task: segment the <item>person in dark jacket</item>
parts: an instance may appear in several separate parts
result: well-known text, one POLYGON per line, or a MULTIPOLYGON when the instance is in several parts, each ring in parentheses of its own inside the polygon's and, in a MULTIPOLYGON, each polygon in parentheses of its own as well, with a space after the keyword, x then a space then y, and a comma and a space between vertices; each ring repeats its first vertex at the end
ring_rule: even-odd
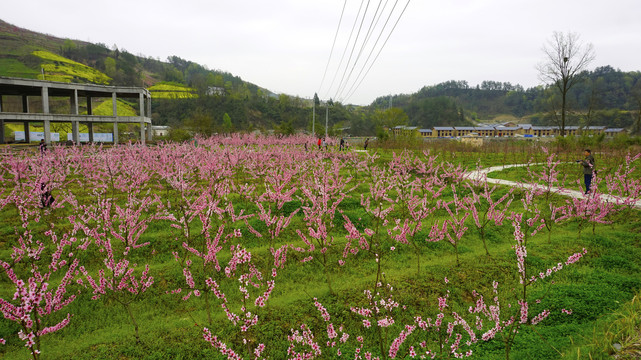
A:
POLYGON ((40 143, 39 144, 39 150, 41 155, 45 155, 47 151, 47 146, 44 140, 45 139, 41 139, 40 143))
POLYGON ((584 154, 585 158, 582 160, 577 160, 583 167, 584 180, 585 186, 585 194, 589 193, 593 175, 595 171, 594 170, 594 158, 591 154, 591 149, 585 149, 584 154))

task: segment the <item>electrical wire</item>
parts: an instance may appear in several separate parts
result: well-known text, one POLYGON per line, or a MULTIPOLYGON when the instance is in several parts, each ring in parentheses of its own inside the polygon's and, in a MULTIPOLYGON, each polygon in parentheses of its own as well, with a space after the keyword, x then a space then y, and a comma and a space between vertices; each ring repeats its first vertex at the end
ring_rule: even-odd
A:
POLYGON ((395 29, 406 10, 411 0, 408 0, 406 4, 394 25, 392 29, 388 35, 385 41, 379 50, 376 56, 370 65, 364 76, 361 78, 356 87, 344 100, 348 100, 360 86, 366 77, 381 53, 395 29))
MULTIPOLYGON (((347 92, 349 94, 351 93, 355 86, 360 81, 358 81, 366 67, 380 40, 385 31, 390 20, 391 19, 395 9, 398 4, 398 0, 397 0, 391 10, 373 46, 363 66, 359 72, 354 82, 347 92)), ((391 30, 390 35, 391 33, 394 29, 391 30)), ((407 3, 406 6, 407 8, 407 3)), ((401 15, 402 17, 402 12, 401 15)), ((400 20, 400 15, 399 18, 400 20)), ((342 96, 342 91, 341 94, 342 96)))
POLYGON ((333 86, 340 69, 352 38, 359 17, 365 0, 361 0, 361 4, 353 25, 352 28, 351 32, 340 60, 338 66, 331 83, 324 97, 326 98, 329 94, 330 91, 333 86))
POLYGON ((333 53, 338 35, 347 3, 347 0, 345 0, 344 3, 341 13, 341 14, 336 31, 333 42, 329 57, 327 62, 321 83, 318 89, 317 93, 319 93, 322 88, 323 85, 326 77, 327 71, 329 67, 333 53))
MULTIPOLYGON (((379 11, 383 0, 380 0, 376 10, 373 16, 363 42, 361 46, 357 56, 348 75, 346 80, 339 85, 335 98, 339 98, 347 84, 348 84, 356 66, 361 58, 362 54, 368 43, 371 37, 373 30, 382 16, 383 12, 381 11, 379 16, 379 11)), ((387 4, 386 0, 385 7, 387 4)))
POLYGON ((368 0, 367 5, 362 17, 354 44, 351 51, 350 50, 350 55, 344 71, 338 86, 337 91, 334 97, 335 99, 340 89, 341 88, 346 75, 357 44, 362 28, 364 22, 367 14, 367 10, 369 9, 370 0, 368 0))
MULTIPOLYGON (((408 0, 398 16, 391 30, 387 31, 389 25, 399 4, 399 0, 395 0, 394 4, 386 17, 384 24, 377 30, 386 10, 389 0, 385 0, 385 4, 381 7, 383 0, 380 0, 371 20, 365 35, 361 36, 368 13, 371 0, 368 1, 363 12, 365 1, 361 0, 360 5, 340 60, 329 87, 326 91, 325 98, 332 92, 338 76, 342 71, 342 75, 335 92, 334 100, 343 101, 351 98, 361 85, 373 67, 395 30, 397 26, 407 9, 411 0, 408 0), (376 42, 370 48, 368 45, 377 31, 376 42), (386 33, 385 39, 380 48, 376 48, 386 33), (364 62, 361 61, 368 48, 369 52, 364 62), (344 60, 349 50, 349 57, 346 63, 344 60), (358 67, 358 71, 355 79, 353 76, 358 67), (357 24, 358 30, 354 36, 357 24), (355 57, 357 47, 358 51, 355 57), (344 93, 348 95, 343 97, 344 93)), ((344 2, 341 16, 328 61, 325 70, 319 91, 325 83, 338 36, 345 12, 347 0, 344 2)))
MULTIPOLYGON (((398 0, 396 0, 384 24, 383 25, 377 38, 369 53, 367 58, 363 64, 357 76, 355 81, 350 88, 350 92, 354 85, 358 80, 358 79, 367 65, 367 64, 380 40, 381 37, 384 33, 397 5, 398 5, 398 0)), ((334 97, 340 99, 351 77, 351 72, 348 80, 344 83, 342 88, 339 88, 337 95, 334 97)), ((363 47, 365 47, 365 43, 363 47)))

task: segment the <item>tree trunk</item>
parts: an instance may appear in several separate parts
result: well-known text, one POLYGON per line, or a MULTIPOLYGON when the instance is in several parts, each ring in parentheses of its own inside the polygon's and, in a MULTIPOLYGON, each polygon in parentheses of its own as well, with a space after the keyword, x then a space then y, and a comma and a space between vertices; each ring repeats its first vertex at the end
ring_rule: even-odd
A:
POLYGON ((128 303, 123 303, 123 305, 127 311, 130 318, 134 326, 136 342, 139 344, 142 342, 140 342, 139 333, 139 328, 134 316, 128 303))

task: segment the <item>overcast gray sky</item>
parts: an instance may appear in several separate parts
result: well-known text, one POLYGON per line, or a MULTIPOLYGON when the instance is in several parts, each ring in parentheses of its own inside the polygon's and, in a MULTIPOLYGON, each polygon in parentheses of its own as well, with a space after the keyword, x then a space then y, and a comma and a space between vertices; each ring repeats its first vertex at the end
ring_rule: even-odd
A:
POLYGON ((367 105, 379 96, 414 92, 425 86, 449 80, 466 80, 473 86, 485 80, 518 83, 527 88, 541 84, 535 65, 543 60, 542 47, 555 31, 579 33, 582 41, 594 45, 596 58, 589 69, 607 64, 625 71, 641 71, 641 0, 473 0, 411 1, 377 60, 358 88, 354 87, 365 61, 389 13, 392 17, 370 59, 374 58, 408 0, 370 0, 367 16, 349 66, 345 69, 357 31, 353 32, 351 44, 347 42, 362 2, 357 0, 308 0, 234 1, 204 0, 143 0, 80 1, 74 0, 0 0, 0 18, 17 26, 61 37, 115 45, 130 52, 164 60, 173 55, 230 73, 275 92, 311 98, 316 91, 322 99, 332 98, 355 104, 367 105), (354 64, 373 15, 379 5, 386 8, 359 60, 354 64), (345 11, 325 81, 321 84, 342 10, 346 2, 345 11), (347 48, 341 69, 338 63, 347 48), (345 89, 339 90, 342 78, 345 89))

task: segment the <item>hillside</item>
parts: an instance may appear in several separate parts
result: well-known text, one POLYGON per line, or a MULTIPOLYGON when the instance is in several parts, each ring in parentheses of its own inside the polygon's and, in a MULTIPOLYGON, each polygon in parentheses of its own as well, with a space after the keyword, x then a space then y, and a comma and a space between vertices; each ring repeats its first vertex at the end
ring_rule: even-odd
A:
POLYGON ((219 130, 224 113, 231 114, 235 129, 260 128, 270 129, 279 126, 284 118, 295 127, 305 127, 304 123, 294 120, 301 117, 297 109, 304 107, 302 99, 289 101, 287 95, 282 99, 268 90, 244 81, 239 77, 220 70, 210 70, 203 66, 176 56, 171 56, 164 62, 150 57, 136 56, 124 49, 110 48, 105 45, 60 38, 23 29, 0 20, 0 76, 27 78, 43 78, 47 80, 68 82, 131 86, 144 86, 150 89, 153 97, 152 108, 154 123, 162 125, 170 124, 176 127, 190 126, 211 133, 219 130))
POLYGON ((103 44, 94 44, 82 41, 58 38, 50 35, 42 34, 15 26, 0 20, 0 76, 35 78, 41 76, 41 69, 44 68, 46 78, 50 77, 55 81, 84 82, 103 83, 113 85, 138 86, 151 86, 159 82, 178 82, 190 86, 196 83, 201 86, 222 86, 231 85, 232 89, 243 85, 258 88, 254 85, 246 83, 239 78, 225 72, 207 69, 199 65, 174 56, 170 57, 167 62, 134 55, 123 49, 110 48, 103 44), (96 75, 103 74, 105 76, 91 77, 78 76, 77 67, 92 68, 96 75), (67 75, 58 79, 56 75, 67 75))
MULTIPOLYGON (((444 124, 441 118, 468 118, 474 121, 485 120, 507 120, 531 123, 537 125, 555 125, 555 115, 560 111, 557 88, 541 86, 525 89, 519 85, 485 80, 481 85, 471 86, 465 81, 454 80, 431 86, 426 86, 415 93, 392 96, 393 105, 404 110, 411 120, 411 124, 427 128, 444 124)), ((641 120, 639 113, 641 108, 641 72, 623 72, 607 65, 580 74, 582 81, 569 91, 569 125, 626 127, 635 130, 641 120)), ((376 107, 386 107, 390 100, 388 96, 376 99, 372 105, 376 107)))

